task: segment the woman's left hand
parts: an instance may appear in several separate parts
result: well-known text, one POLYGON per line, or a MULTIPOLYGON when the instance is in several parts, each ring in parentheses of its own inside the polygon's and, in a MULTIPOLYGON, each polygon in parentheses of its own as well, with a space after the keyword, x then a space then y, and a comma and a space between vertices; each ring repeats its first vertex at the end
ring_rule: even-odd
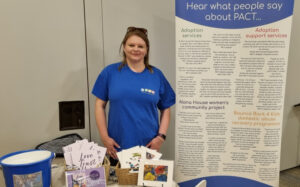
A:
POLYGON ((151 140, 150 143, 149 143, 145 146, 155 150, 159 151, 161 146, 162 146, 162 145, 164 141, 164 139, 158 136, 157 136, 151 140))

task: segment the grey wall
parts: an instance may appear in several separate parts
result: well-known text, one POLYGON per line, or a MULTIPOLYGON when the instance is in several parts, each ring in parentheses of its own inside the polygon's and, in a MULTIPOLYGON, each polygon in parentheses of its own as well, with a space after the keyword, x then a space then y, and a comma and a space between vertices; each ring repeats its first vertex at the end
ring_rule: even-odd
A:
POLYGON ((84 12, 82 0, 53 0, 49 1, 29 0, 25 1, 11 0, 1 0, 0 13, 0 61, 1 65, 0 72, 0 122, 1 126, 0 135, 0 155, 14 151, 33 148, 38 144, 47 141, 64 134, 76 132, 85 137, 89 137, 89 117, 87 112, 85 118, 86 128, 82 130, 59 132, 58 101, 81 100, 85 100, 85 110, 88 111, 88 100, 85 46, 84 12))

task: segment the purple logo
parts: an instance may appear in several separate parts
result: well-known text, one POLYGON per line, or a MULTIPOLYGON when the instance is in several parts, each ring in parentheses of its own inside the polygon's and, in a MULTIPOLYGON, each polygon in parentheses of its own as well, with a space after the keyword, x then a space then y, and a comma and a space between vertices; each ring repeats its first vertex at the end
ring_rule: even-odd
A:
POLYGON ((90 172, 90 177, 92 180, 96 180, 99 179, 100 175, 100 173, 98 171, 94 170, 90 172))

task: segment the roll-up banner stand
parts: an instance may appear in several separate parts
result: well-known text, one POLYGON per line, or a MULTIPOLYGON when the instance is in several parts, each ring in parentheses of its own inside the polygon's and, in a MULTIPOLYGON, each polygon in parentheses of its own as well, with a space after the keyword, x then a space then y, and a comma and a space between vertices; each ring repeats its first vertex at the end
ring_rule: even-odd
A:
POLYGON ((189 187, 196 186, 201 180, 206 179, 208 187, 252 187, 279 186, 281 135, 287 66, 294 1, 289 0, 176 0, 176 91, 177 95, 176 116, 175 179, 181 187, 189 187))

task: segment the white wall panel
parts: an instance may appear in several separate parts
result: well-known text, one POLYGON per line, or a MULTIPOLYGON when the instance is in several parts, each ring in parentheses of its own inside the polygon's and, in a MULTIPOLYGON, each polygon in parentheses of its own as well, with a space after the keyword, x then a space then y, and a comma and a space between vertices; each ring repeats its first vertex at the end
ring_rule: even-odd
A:
POLYGON ((102 145, 96 124, 94 112, 95 98, 91 92, 98 75, 105 65, 103 58, 104 58, 103 53, 103 34, 102 29, 103 31, 102 18, 102 1, 96 0, 85 0, 86 20, 87 46, 88 66, 89 91, 90 109, 91 136, 91 140, 98 143, 102 145))
POLYGON ((86 128, 82 130, 70 131, 59 131, 58 102, 66 100, 85 100, 85 110, 87 111, 87 82, 85 46, 83 0, 45 0, 47 1, 33 0, 22 1, 14 0, 2 0, 0 8, 0 23, 1 27, 0 36, 0 60, 1 64, 0 73, 0 116, 1 129, 0 134, 0 154, 31 148, 42 142, 50 140, 64 134, 76 132, 85 137, 89 137, 88 113, 86 112, 85 119, 86 128))

